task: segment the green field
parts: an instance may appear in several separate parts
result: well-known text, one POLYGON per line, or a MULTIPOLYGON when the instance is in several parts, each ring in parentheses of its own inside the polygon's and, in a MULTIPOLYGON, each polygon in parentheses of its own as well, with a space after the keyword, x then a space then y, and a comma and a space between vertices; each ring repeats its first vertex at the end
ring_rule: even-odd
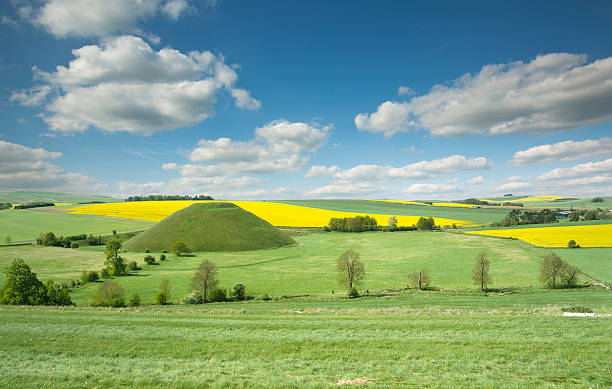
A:
POLYGON ((108 202, 117 202, 122 200, 105 196, 85 195, 81 195, 65 193, 37 191, 13 191, 11 192, 0 192, 0 202, 8 202, 14 204, 24 203, 38 201, 42 201, 66 203, 74 203, 95 201, 108 202))
POLYGON ((555 253, 595 279, 608 285, 612 285, 612 248, 584 248, 576 249, 560 248, 550 249, 549 250, 555 253))
POLYGON ((362 213, 397 215, 405 215, 446 218, 464 220, 469 220, 479 224, 488 224, 499 221, 510 212, 506 209, 484 208, 448 207, 440 207, 393 203, 389 202, 366 200, 286 200, 276 201, 274 202, 339 211, 362 213))
POLYGON ((144 307, 125 309, 26 307, 0 306, 0 387, 165 387, 188 388, 215 387, 300 388, 353 387, 506 387, 511 388, 612 387, 610 351, 612 347, 609 291, 577 290, 501 296, 447 295, 436 292, 411 293, 393 298, 340 299, 329 301, 297 299, 281 302, 230 303, 201 306, 144 307), (604 316, 588 318, 562 317, 560 305, 588 305, 604 316), (358 385, 337 386, 347 381, 358 385))
MULTIPOLYGON (((490 286, 494 288, 539 288, 538 273, 539 260, 546 251, 515 240, 500 239, 448 232, 413 232, 325 233, 319 232, 304 236, 297 236, 298 246, 266 250, 234 252, 197 253, 190 257, 167 254, 168 260, 156 265, 144 265, 144 254, 128 253, 121 254, 126 261, 136 260, 143 269, 130 276, 115 278, 123 286, 128 297, 137 292, 146 303, 152 303, 162 280, 168 278, 172 287, 172 300, 176 302, 189 293, 189 283, 195 269, 203 258, 212 260, 219 268, 220 285, 229 288, 240 281, 246 285, 248 293, 255 296, 265 293, 273 296, 307 294, 320 294, 331 295, 331 291, 343 290, 336 282, 335 260, 342 251, 351 248, 359 252, 367 270, 363 289, 377 290, 406 287, 409 273, 425 268, 430 270, 433 287, 456 290, 476 290, 471 281, 471 271, 476 255, 485 250, 491 261, 490 273, 493 280, 490 286)), ((103 246, 75 249, 23 247, 0 248, 0 267, 6 266, 16 257, 23 258, 42 279, 53 278, 59 281, 78 277, 83 269, 100 270, 104 264, 103 246)), ((73 291, 73 299, 78 305, 89 304, 96 292, 98 282, 73 291)), ((160 253, 151 253, 158 258, 160 253)))
POLYGON ((10 236, 13 242, 37 239, 40 233, 53 232, 58 236, 84 233, 89 234, 109 234, 114 230, 121 232, 127 232, 145 230, 155 223, 151 222, 100 216, 59 213, 48 212, 59 207, 46 207, 22 210, 0 210, 0 244, 5 243, 6 236, 10 236))

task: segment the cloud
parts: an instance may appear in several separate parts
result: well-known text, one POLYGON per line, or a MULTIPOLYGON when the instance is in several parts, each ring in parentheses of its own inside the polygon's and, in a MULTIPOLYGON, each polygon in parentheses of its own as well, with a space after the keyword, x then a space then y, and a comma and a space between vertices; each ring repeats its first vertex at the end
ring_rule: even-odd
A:
POLYGON ((328 176, 333 176, 340 173, 341 169, 337 166, 330 166, 330 167, 318 165, 313 165, 305 175, 305 177, 328 176))
POLYGON ((543 174, 538 177, 539 180, 562 180, 577 177, 582 177, 603 174, 612 174, 612 158, 598 162, 590 162, 567 168, 558 168, 543 174))
POLYGON ((428 161, 422 161, 401 167, 397 167, 374 165, 359 165, 346 170, 340 170, 318 166, 316 171, 319 175, 326 174, 340 180, 377 181, 397 179, 419 179, 432 178, 436 176, 470 170, 487 169, 492 167, 492 163, 484 157, 480 157, 469 159, 461 155, 453 155, 445 158, 428 161))
POLYGON ((572 141, 570 140, 553 144, 549 144, 537 146, 524 150, 518 151, 515 153, 511 163, 515 165, 522 165, 536 163, 543 163, 562 162, 604 155, 612 155, 612 138, 605 137, 597 140, 572 141))
POLYGON ((379 193, 381 192, 380 186, 369 183, 359 183, 339 182, 319 187, 312 190, 305 191, 304 194, 308 197, 329 197, 359 195, 379 193))
POLYGON ((6 25, 10 26, 14 28, 17 28, 19 25, 15 20, 11 18, 6 16, 2 16, 1 18, 0 16, 0 24, 6 25))
POLYGON ((415 91, 409 87, 405 86, 400 86, 398 89, 398 95, 414 95, 415 93, 415 91))
POLYGON ((418 184, 413 184, 408 187, 404 189, 404 193, 409 194, 443 194, 451 193, 460 192, 455 185, 444 184, 422 183, 416 183, 418 184))
POLYGON ((484 182, 484 178, 481 176, 476 176, 466 182, 471 185, 477 184, 481 184, 484 182))
POLYGON ((67 172, 55 165, 48 162, 48 160, 57 159, 63 155, 59 152, 51 152, 41 148, 32 148, 0 140, 0 186, 5 190, 43 190, 72 191, 84 193, 90 193, 102 190, 105 187, 92 178, 80 173, 67 172))
POLYGON ((34 25, 43 28, 57 38, 76 37, 104 37, 119 33, 133 33, 140 31, 137 25, 160 14, 166 15, 169 19, 175 21, 185 14, 195 12, 195 8, 189 5, 189 0, 49 0, 39 7, 35 7, 30 4, 18 6, 17 10, 21 17, 27 20, 34 25))
POLYGON ((47 96, 51 91, 51 87, 48 85, 44 85, 40 86, 36 86, 30 89, 18 91, 13 92, 9 101, 18 103, 19 105, 28 106, 35 106, 39 105, 43 103, 47 96))
MULTIPOLYGON (((85 46, 73 51, 75 58, 68 66, 57 66, 54 72, 45 72, 35 69, 37 76, 59 90, 60 94, 46 106, 48 113, 41 115, 51 129, 62 132, 81 132, 92 126, 111 132, 122 131, 145 135, 196 124, 214 115, 214 106, 219 92, 225 90, 233 93, 237 90, 236 104, 241 108, 256 109, 260 106, 259 102, 251 97, 249 91, 233 88, 238 77, 236 72, 224 62, 223 56, 215 55, 208 51, 193 51, 187 54, 167 47, 155 52, 140 36, 121 36, 103 40, 101 44, 85 46)), ((22 101, 27 101, 28 94, 23 96, 22 101)), ((18 102, 21 96, 15 95, 18 102)))
POLYGON ((612 98, 612 56, 586 63, 586 56, 566 53, 554 53, 539 56, 527 63, 519 61, 506 64, 486 65, 477 74, 466 74, 445 85, 435 85, 427 94, 414 97, 408 102, 385 101, 372 114, 360 113, 355 118, 355 124, 359 130, 382 133, 386 136, 415 129, 425 129, 434 135, 455 136, 474 134, 486 134, 491 135, 521 133, 535 134, 574 129, 612 120, 612 113, 608 103, 612 98))

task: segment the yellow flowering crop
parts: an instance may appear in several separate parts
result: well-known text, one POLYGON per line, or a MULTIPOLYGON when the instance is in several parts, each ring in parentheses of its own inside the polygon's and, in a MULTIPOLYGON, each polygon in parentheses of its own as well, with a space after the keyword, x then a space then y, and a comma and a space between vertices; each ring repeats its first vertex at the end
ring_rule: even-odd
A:
POLYGON ((577 244, 583 247, 612 247, 612 224, 606 224, 604 225, 586 225, 555 227, 529 228, 479 231, 473 231, 467 233, 474 234, 503 237, 510 237, 522 240, 537 246, 550 247, 567 247, 567 243, 571 240, 575 240, 577 244))
POLYGON ((504 202, 535 202, 554 201, 559 199, 563 199, 565 197, 553 195, 540 195, 538 196, 531 196, 526 198, 510 200, 504 200, 504 202))
MULTIPOLYGON (((309 227, 320 227, 328 224, 332 217, 336 218, 353 217, 357 215, 365 216, 365 213, 334 211, 308 207, 271 202, 251 201, 224 201, 235 204, 276 226, 309 227)), ((82 206, 69 209, 66 211, 77 214, 90 214, 153 221, 157 222, 177 211, 195 203, 217 202, 215 201, 143 201, 139 202, 130 202, 95 204, 82 206)), ((469 221, 440 218, 435 218, 436 224, 443 226, 455 224, 459 226, 473 224, 469 221)), ((421 216, 410 216, 396 215, 399 226, 410 226, 415 224, 421 216)), ((393 215, 371 214, 366 214, 377 219, 378 225, 386 225, 388 220, 393 215)))
POLYGON ((476 205, 445 202, 435 202, 430 205, 425 203, 405 200, 370 200, 373 201, 380 201, 396 203, 403 204, 417 205, 426 206, 435 206, 450 207, 454 207, 473 208, 477 206, 474 206, 476 205))

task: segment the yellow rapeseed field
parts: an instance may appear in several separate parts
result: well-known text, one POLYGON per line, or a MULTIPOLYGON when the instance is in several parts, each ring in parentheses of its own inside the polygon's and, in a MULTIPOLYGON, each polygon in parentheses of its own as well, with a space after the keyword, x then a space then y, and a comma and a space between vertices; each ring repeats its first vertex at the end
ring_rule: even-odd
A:
MULTIPOLYGON (((316 208, 270 202, 252 201, 226 201, 237 205, 276 226, 307 227, 321 227, 328 224, 331 217, 339 218, 352 217, 358 215, 365 216, 365 213, 333 211, 316 208)), ((78 214, 87 214, 144 220, 157 222, 177 211, 195 203, 215 202, 217 201, 143 201, 137 202, 109 203, 88 205, 67 209, 68 212, 78 214)), ((473 224, 469 221, 440 218, 434 218, 437 225, 445 226, 455 224, 459 226, 473 224)), ((399 226, 410 226, 415 224, 421 216, 410 216, 396 215, 399 226)), ((380 225, 386 225, 388 220, 392 215, 371 214, 367 214, 375 218, 380 225)))
POLYGON ((477 206, 469 204, 464 204, 445 202, 436 202, 432 203, 432 205, 420 202, 411 201, 405 200, 370 200, 373 201, 380 201, 396 203, 405 204, 417 205, 426 206, 435 206, 450 207, 454 207, 473 208, 477 206))
POLYGON ((495 230, 477 231, 471 231, 466 233, 492 236, 516 238, 527 242, 537 246, 548 247, 567 247, 567 243, 571 240, 575 240, 581 247, 612 247, 612 224, 605 224, 603 225, 586 225, 574 226, 552 227, 530 228, 495 230))
POLYGON ((525 198, 505 201, 503 202, 537 202, 552 201, 560 199, 562 199, 565 197, 553 195, 540 195, 538 196, 533 196, 525 198))

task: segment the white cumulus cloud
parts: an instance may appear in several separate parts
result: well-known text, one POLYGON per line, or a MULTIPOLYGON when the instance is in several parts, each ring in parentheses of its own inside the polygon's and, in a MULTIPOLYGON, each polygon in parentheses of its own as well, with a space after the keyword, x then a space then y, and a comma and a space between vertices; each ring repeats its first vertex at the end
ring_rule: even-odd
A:
POLYGON ((589 158, 602 155, 605 156, 612 156, 612 138, 605 137, 597 140, 588 139, 583 141, 574 141, 570 140, 556 143, 536 146, 525 150, 518 151, 515 153, 511 163, 515 165, 522 165, 536 163, 564 162, 578 159, 589 158))
POLYGON ((415 183, 404 189, 404 193, 409 194, 446 194, 451 193, 460 192, 456 186, 457 185, 447 184, 425 183, 415 183))

